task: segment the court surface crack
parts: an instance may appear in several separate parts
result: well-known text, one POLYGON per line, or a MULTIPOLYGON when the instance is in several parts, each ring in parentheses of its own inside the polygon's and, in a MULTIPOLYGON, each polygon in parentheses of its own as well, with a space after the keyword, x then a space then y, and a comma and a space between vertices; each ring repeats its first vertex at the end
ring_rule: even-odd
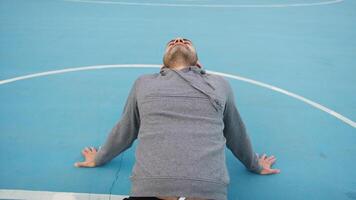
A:
POLYGON ((116 183, 118 179, 119 173, 121 169, 124 155, 124 153, 123 153, 120 159, 119 166, 119 167, 115 174, 115 178, 112 183, 109 191, 109 200, 111 200, 112 192, 113 189, 116 184, 116 183))

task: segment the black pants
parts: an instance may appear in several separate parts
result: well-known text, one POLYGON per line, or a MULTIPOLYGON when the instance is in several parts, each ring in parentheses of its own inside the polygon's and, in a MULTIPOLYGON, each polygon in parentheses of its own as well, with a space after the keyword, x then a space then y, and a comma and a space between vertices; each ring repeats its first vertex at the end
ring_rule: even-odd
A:
POLYGON ((153 197, 131 197, 127 198, 122 199, 124 200, 161 200, 159 198, 153 197))

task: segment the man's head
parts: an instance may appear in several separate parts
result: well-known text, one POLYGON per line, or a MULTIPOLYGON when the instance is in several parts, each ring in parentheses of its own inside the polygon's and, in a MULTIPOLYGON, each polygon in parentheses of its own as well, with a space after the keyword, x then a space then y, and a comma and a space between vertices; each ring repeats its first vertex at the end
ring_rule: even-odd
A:
POLYGON ((174 68, 180 67, 195 66, 199 66, 197 53, 191 41, 187 39, 181 38, 175 38, 167 43, 166 48, 163 59, 163 63, 165 67, 174 68))

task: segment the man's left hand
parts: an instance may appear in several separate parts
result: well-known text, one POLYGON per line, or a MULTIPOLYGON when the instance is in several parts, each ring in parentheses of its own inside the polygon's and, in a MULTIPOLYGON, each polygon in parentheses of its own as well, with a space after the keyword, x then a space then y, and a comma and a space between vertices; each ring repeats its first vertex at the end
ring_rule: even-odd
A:
POLYGON ((77 167, 96 167, 96 165, 94 161, 95 156, 97 153, 97 152, 96 148, 92 147, 85 147, 87 148, 83 149, 82 154, 84 157, 85 161, 81 162, 76 162, 74 165, 77 167))

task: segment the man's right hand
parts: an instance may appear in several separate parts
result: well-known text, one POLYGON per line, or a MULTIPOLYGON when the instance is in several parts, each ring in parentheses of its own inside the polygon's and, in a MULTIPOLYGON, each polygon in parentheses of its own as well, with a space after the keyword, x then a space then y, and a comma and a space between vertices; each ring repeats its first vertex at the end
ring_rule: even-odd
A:
POLYGON ((267 158, 266 154, 263 154, 259 159, 259 165, 263 167, 263 168, 260 173, 261 174, 263 175, 276 174, 280 173, 280 169, 273 169, 271 168, 274 163, 275 163, 276 159, 273 155, 268 157, 267 158))
POLYGON ((85 161, 81 162, 76 162, 74 165, 77 167, 96 167, 96 165, 94 161, 95 155, 97 154, 97 150, 93 147, 87 147, 83 149, 82 153, 83 157, 84 155, 85 161))

